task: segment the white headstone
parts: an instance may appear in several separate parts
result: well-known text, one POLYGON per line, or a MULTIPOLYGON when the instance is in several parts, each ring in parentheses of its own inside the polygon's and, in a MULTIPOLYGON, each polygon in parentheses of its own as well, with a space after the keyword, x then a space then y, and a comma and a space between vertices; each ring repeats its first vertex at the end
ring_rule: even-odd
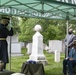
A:
POLYGON ((40 25, 36 25, 34 29, 35 29, 36 32, 33 37, 32 48, 32 52, 30 56, 30 59, 28 60, 33 60, 39 62, 41 62, 45 65, 47 61, 46 60, 45 55, 43 53, 43 37, 40 33, 39 31, 41 31, 41 26, 40 25))
MULTIPOLYGON (((11 37, 11 56, 20 56, 24 54, 21 54, 21 42, 18 42, 18 36, 15 36, 15 35, 11 37)), ((10 37, 7 38, 8 46, 8 54, 10 54, 10 37)))
POLYGON ((60 51, 56 50, 55 53, 55 62, 60 62, 60 51))
POLYGON ((31 54, 32 50, 32 43, 28 43, 27 46, 27 54, 31 54))
MULTIPOLYGON (((21 52, 21 44, 18 42, 12 42, 11 45, 11 56, 21 56, 22 55, 21 52)), ((9 47, 10 49, 9 45, 10 47, 9 43, 10 44, 8 41, 8 53, 10 53, 9 47)))
POLYGON ((58 40, 49 40, 49 52, 53 52, 57 50, 61 52, 62 52, 62 41, 58 40))
MULTIPOLYGON (((15 35, 11 37, 11 42, 18 42, 18 37, 19 36, 15 35)), ((7 40, 8 41, 10 41, 9 37, 10 38, 8 35, 7 40)))

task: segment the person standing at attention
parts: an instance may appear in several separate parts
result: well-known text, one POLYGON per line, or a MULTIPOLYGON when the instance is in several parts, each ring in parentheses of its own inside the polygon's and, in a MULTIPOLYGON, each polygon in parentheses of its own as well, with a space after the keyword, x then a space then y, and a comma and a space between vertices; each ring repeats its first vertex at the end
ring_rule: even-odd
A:
POLYGON ((2 68, 6 69, 6 64, 9 63, 8 54, 8 45, 6 40, 7 36, 12 36, 13 34, 13 28, 11 27, 9 31, 7 27, 8 26, 10 19, 11 18, 6 17, 2 17, 0 20, 0 60, 4 63, 4 67, 2 68))
POLYGON ((76 36, 73 34, 73 30, 70 28, 69 30, 68 28, 68 33, 65 38, 64 42, 65 46, 65 57, 67 57, 66 53, 67 55, 66 51, 67 53, 67 46, 68 48, 68 55, 70 50, 71 50, 72 46, 73 38, 76 36))

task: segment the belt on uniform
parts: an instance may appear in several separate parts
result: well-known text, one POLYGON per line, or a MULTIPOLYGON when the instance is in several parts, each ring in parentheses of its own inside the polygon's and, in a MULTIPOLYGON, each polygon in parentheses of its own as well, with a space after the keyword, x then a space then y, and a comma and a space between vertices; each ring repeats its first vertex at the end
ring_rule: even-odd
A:
POLYGON ((0 40, 6 40, 6 38, 0 38, 0 40))

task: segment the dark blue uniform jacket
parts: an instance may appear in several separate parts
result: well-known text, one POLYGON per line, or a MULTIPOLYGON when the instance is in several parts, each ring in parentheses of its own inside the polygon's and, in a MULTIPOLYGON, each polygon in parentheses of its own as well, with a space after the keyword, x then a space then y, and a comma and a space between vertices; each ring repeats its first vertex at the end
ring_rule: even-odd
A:
MULTIPOLYGON (((2 40, 0 39, 0 60, 1 60, 6 63, 8 63, 9 62, 8 57, 8 45, 6 40, 2 40)), ((10 32, 4 25, 0 24, 0 38, 8 38, 6 37, 8 36, 12 36, 13 34, 13 29, 11 28, 10 32)))

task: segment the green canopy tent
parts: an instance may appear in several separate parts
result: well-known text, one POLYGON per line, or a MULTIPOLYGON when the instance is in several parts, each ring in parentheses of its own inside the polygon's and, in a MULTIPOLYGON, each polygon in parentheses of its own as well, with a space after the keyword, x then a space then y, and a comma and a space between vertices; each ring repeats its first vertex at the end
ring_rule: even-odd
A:
POLYGON ((71 2, 66 3, 68 2, 65 2, 70 0, 0 0, 0 14, 12 15, 16 16, 29 17, 45 18, 48 19, 66 19, 66 15, 69 16, 70 20, 75 20, 76 18, 76 4, 75 3, 76 1, 74 0, 73 0, 72 4, 71 2))
MULTIPOLYGON (((52 19, 58 19, 67 20, 67 34, 68 32, 68 20, 76 20, 76 1, 74 0, 0 0, 0 15, 16 16, 25 17, 32 17, 37 18, 52 19)), ((11 59, 11 44, 10 46, 10 61, 11 59)), ((10 62, 10 67, 11 65, 11 60, 10 62)), ((68 52, 65 53, 68 55, 68 52)))

